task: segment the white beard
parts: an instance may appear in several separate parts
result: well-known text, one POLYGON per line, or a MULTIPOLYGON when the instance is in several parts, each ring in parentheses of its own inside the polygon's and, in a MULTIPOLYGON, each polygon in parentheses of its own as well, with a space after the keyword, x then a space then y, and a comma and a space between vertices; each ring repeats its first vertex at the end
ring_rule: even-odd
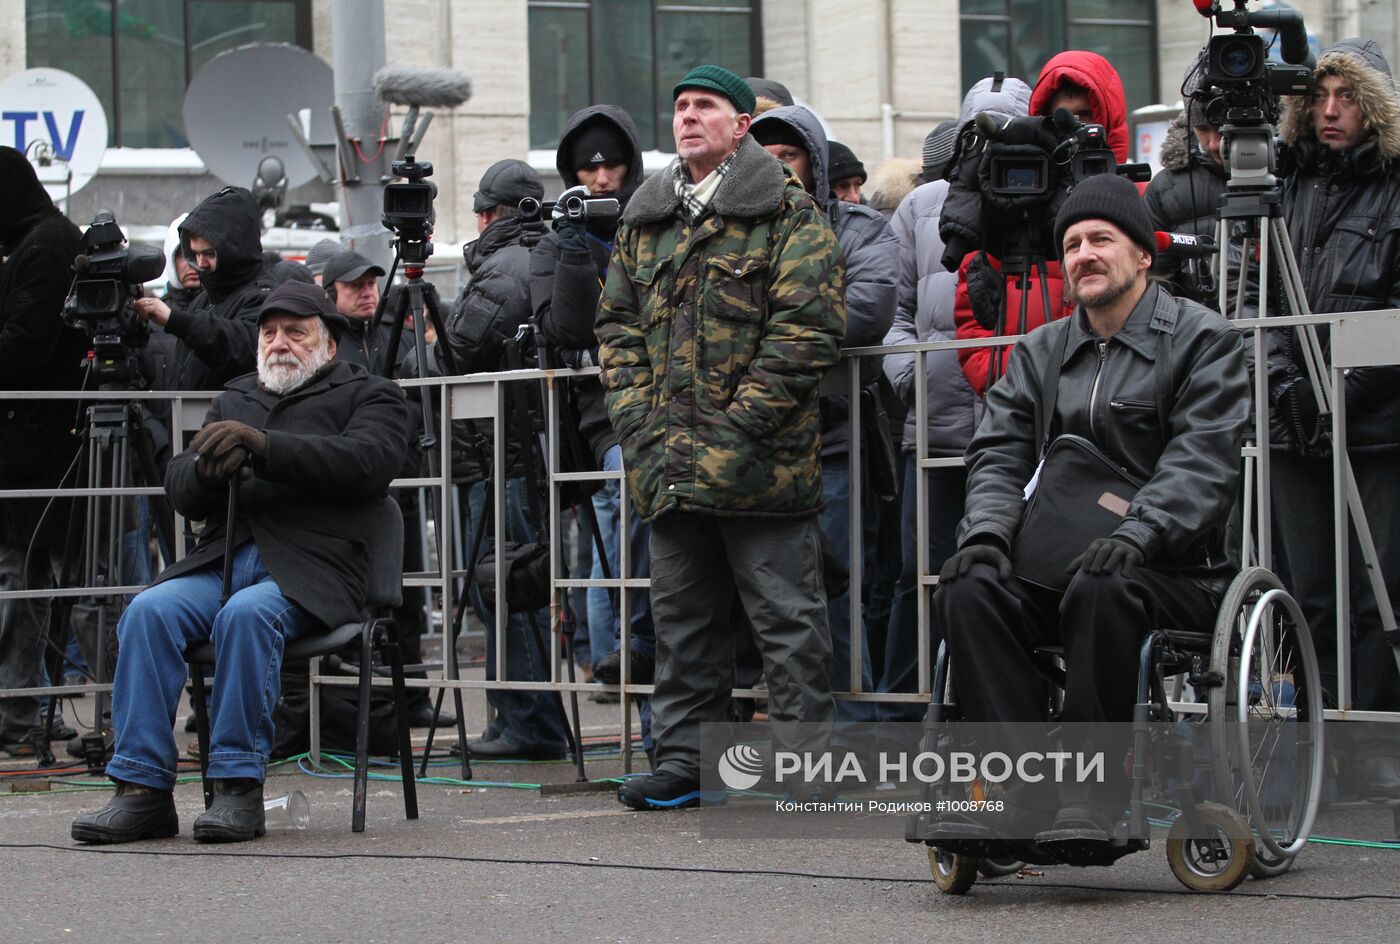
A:
POLYGON ((290 353, 276 354, 268 357, 260 345, 257 356, 257 371, 260 385, 265 389, 280 396, 296 390, 312 379, 331 359, 329 334, 323 330, 319 345, 308 354, 305 363, 290 353))

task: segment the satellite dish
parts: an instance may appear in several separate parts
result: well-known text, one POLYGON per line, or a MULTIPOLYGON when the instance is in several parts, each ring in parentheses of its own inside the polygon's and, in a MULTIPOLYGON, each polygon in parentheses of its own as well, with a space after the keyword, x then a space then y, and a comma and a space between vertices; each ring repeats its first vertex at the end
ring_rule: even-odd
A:
POLYGON ((87 184, 96 173, 107 147, 108 123, 100 100, 90 87, 74 75, 57 69, 42 67, 18 72, 0 81, 0 102, 4 103, 3 115, 0 119, 0 143, 12 146, 24 153, 35 166, 36 174, 53 200, 60 205, 70 192, 75 192, 87 184))
POLYGON ((332 68, 312 53, 291 44, 253 44, 222 52, 197 72, 185 95, 183 112, 187 139, 211 172, 229 184, 250 188, 265 158, 276 157, 283 163, 286 186, 297 187, 315 178, 316 170, 295 139, 287 123, 287 113, 300 113, 311 128, 303 129, 313 143, 330 143, 336 137, 329 112, 335 98, 332 68))

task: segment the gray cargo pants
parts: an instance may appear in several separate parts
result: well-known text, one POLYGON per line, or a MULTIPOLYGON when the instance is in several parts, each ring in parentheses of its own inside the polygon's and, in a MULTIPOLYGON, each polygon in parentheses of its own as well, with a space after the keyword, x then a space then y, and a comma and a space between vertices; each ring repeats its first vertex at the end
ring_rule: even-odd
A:
MULTIPOLYGON (((651 599, 656 631, 657 659, 652 705, 657 767, 694 780, 700 776, 701 723, 727 721, 734 679, 734 628, 729 618, 736 593, 750 619, 768 683, 770 719, 776 728, 786 721, 831 724, 835 713, 830 681, 832 659, 816 517, 799 518, 727 517, 671 512, 654 520, 651 535, 651 599)), ((782 745, 787 749, 824 751, 823 740, 782 745)))

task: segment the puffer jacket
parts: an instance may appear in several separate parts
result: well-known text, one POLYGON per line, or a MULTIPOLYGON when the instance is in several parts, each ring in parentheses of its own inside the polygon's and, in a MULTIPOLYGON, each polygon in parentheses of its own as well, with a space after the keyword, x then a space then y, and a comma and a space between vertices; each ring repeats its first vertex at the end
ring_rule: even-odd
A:
MULTIPOLYGON (((1190 117, 1200 104, 1188 99, 1187 111, 1170 126, 1160 152, 1163 169, 1150 182, 1143 196, 1154 230, 1215 239, 1221 198, 1226 188, 1227 170, 1200 147, 1191 128, 1190 117)), ((1151 271, 1177 296, 1189 298, 1211 308, 1217 308, 1216 283, 1209 259, 1186 259, 1166 253, 1158 253, 1151 271)))
POLYGON ((619 230, 597 321, 607 406, 623 449, 629 485, 640 514, 648 521, 672 509, 713 514, 795 516, 815 514, 822 501, 818 388, 822 376, 838 359, 845 328, 845 294, 839 247, 820 210, 795 177, 750 137, 744 136, 704 218, 692 225, 682 215, 671 168, 649 178, 631 199, 619 230))
MULTIPOLYGON (((1120 77, 1103 55, 1080 50, 1069 50, 1052 57, 1045 65, 1030 96, 1029 114, 1047 116, 1057 89, 1067 80, 1088 89, 1093 122, 1104 126, 1108 145, 1119 163, 1129 160, 1126 98, 1120 77)), ((1025 324, 1018 323, 1021 299, 1018 275, 1007 275, 996 280, 1006 312, 1004 336, 1027 332, 1049 320, 1063 318, 1072 311, 1056 247, 1051 246, 1045 261, 1044 274, 1051 308, 1047 314, 1038 271, 1030 277, 1025 324)), ((988 386, 1005 372, 1012 347, 972 349, 960 353, 961 365, 974 391, 985 397, 988 386)), ((973 260, 965 256, 961 264, 956 307, 957 338, 991 338, 998 333, 982 326, 974 313, 975 288, 970 291, 968 275, 973 260)), ((989 253, 983 256, 994 272, 1001 273, 1001 262, 989 253)))
MULTIPOLYGON (((65 325, 60 315, 73 278, 72 261, 82 251, 79 230, 55 207, 22 152, 0 146, 0 347, 0 388, 11 390, 77 390, 83 386, 83 357, 88 345, 82 332, 65 325)), ((81 406, 75 401, 0 400, 0 488, 57 488, 80 445, 72 431, 81 406)), ((57 501, 46 515, 47 499, 0 499, 0 543, 25 547, 33 538, 37 546, 62 547, 71 503, 57 501), (45 527, 36 534, 41 518, 45 527)))
MULTIPOLYGON (((561 251, 557 234, 551 231, 533 248, 530 260, 530 297, 536 323, 550 344, 559 352, 562 363, 574 368, 597 364, 596 314, 618 220, 590 221, 586 230, 587 252, 561 251)), ((562 131, 555 163, 566 188, 580 184, 569 158, 574 137, 584 126, 596 122, 609 122, 624 135, 630 146, 630 160, 618 199, 624 206, 643 178, 643 154, 632 116, 618 106, 604 104, 587 107, 572 115, 562 131)), ((600 466, 604 455, 618 441, 609 421, 600 381, 588 376, 572 381, 579 414, 579 431, 600 466)))
POLYGON ((201 274, 201 290, 187 307, 173 307, 163 334, 156 333, 143 357, 143 368, 152 389, 197 391, 220 389, 227 381, 256 369, 256 317, 266 295, 279 283, 265 267, 262 254, 260 214, 249 190, 227 187, 202 201, 178 226, 182 250, 188 257, 191 234, 211 242, 218 256, 215 270, 201 274))
POLYGON ((1142 549, 1150 566, 1191 576, 1210 592, 1222 592, 1231 568, 1224 550, 1223 524, 1238 492, 1240 447, 1250 414, 1249 381, 1241 337, 1221 316, 1191 301, 1177 299, 1151 283, 1121 330, 1106 341, 1092 333, 1082 312, 1035 330, 1016 347, 1006 376, 987 393, 986 411, 968 450, 968 487, 964 516, 958 531, 959 544, 990 539, 1008 549, 1013 543, 1025 505, 1024 490, 1041 459, 1036 409, 1044 400, 1045 368, 1069 332, 1052 421, 1052 435, 1074 434, 1090 440, 1112 460, 1144 482, 1115 533, 1142 549), (1169 332, 1172 401, 1166 413, 1171 438, 1164 440, 1157 402, 1159 378, 1155 364, 1169 332))
MULTIPOLYGON (((1284 211, 1310 309, 1314 314, 1400 308, 1400 105, 1390 67, 1374 41, 1349 38, 1329 47, 1317 60, 1317 70, 1344 75, 1355 92, 1363 118, 1373 133, 1350 151, 1334 152, 1317 141, 1306 99, 1288 99, 1280 133, 1293 150, 1297 170, 1284 180, 1284 211)), ((1270 331, 1268 364, 1270 395, 1274 406, 1272 442, 1313 455, 1329 452, 1326 427, 1320 420, 1294 329, 1270 331)), ((1400 366, 1351 369, 1346 378, 1348 449, 1391 449, 1400 444, 1400 366)), ((1281 292, 1271 288, 1270 299, 1283 298, 1281 292)), ((1327 331, 1318 332, 1326 350, 1327 331)))
MULTIPOLYGON (((456 369, 462 374, 505 370, 506 345, 530 316, 528 277, 530 250, 528 236, 519 217, 507 217, 494 220, 478 239, 464 247, 464 257, 471 277, 443 321, 447 338, 439 337, 426 351, 429 366, 420 375, 441 376, 448 374, 441 350, 444 340, 450 347, 456 369)), ((480 482, 490 475, 492 458, 491 421, 462 420, 453 422, 452 451, 452 476, 458 483, 480 482)), ((522 430, 518 412, 507 414, 506 468, 518 472, 532 444, 533 430, 522 430)), ((403 377, 420 376, 416 351, 409 351, 400 363, 403 377)), ((533 398, 525 382, 510 384, 510 393, 533 398)))
MULTIPOLYGON (((845 271, 847 324, 844 345, 854 347, 880 344, 893 323, 899 274, 899 247, 896 235, 878 211, 866 206, 839 200, 830 192, 827 137, 814 113, 802 106, 784 106, 767 111, 754 119, 753 127, 780 121, 796 131, 805 142, 813 179, 812 196, 834 229, 841 252, 845 271)), ((850 397, 838 394, 821 397, 821 433, 823 457, 844 457, 850 449, 850 397)), ((867 357, 861 363, 863 381, 868 384, 878 379, 879 359, 867 357)))
MULTIPOLYGON (((939 226, 950 182, 938 179, 917 188, 898 205, 892 224, 900 244, 901 263, 898 301, 893 325, 883 343, 890 344, 953 340, 956 336, 955 303, 959 275, 941 265, 945 248, 939 226)), ((939 351, 926 354, 927 436, 930 456, 946 457, 962 455, 975 427, 981 404, 960 367, 958 351, 939 351)), ((991 79, 980 80, 965 94, 957 125, 966 128, 980 111, 1006 115, 1025 114, 1031 88, 1018 79, 1007 78, 997 88, 991 79)), ((915 358, 911 353, 886 355, 883 368, 902 401, 913 407, 915 358)), ((904 425, 903 445, 906 452, 916 449, 915 415, 911 408, 904 425)))

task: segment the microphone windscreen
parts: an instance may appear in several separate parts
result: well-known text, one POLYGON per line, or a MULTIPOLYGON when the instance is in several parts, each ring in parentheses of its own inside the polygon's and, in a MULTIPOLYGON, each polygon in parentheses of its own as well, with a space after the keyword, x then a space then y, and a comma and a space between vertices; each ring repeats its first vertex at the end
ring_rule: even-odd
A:
POLYGON ((975 122, 978 133, 985 139, 994 139, 1000 131, 1000 126, 995 116, 987 112, 978 112, 975 117, 975 122))
POLYGON ((384 102, 399 105, 427 107, 455 107, 469 100, 472 93, 470 79, 459 71, 440 67, 386 66, 375 72, 372 83, 375 94, 384 102))
POLYGON ((83 253, 75 257, 73 265, 74 272, 80 275, 85 273, 91 268, 91 261, 89 257, 83 253))

